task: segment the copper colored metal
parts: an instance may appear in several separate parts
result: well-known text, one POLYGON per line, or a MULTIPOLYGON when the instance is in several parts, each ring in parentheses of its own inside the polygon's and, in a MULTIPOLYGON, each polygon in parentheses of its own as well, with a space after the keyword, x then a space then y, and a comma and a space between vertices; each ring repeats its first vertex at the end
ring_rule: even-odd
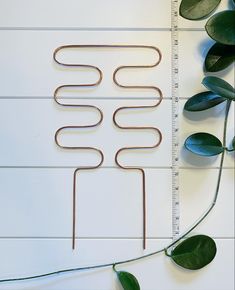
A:
POLYGON ((101 166, 103 162, 104 158, 104 156, 103 152, 99 149, 94 147, 86 146, 87 147, 79 146, 65 146, 60 144, 59 140, 59 136, 64 130, 73 129, 77 129, 92 128, 97 126, 102 123, 103 118, 103 114, 101 110, 97 107, 89 105, 64 104, 59 102, 57 98, 57 94, 60 88, 64 87, 66 86, 61 86, 56 89, 54 94, 54 98, 57 103, 62 106, 82 108, 93 109, 97 110, 100 116, 99 120, 95 123, 87 125, 86 125, 64 126, 59 128, 55 133, 55 142, 57 146, 63 149, 84 150, 91 150, 97 152, 100 156, 100 162, 96 165, 92 166, 80 167, 76 168, 73 175, 73 213, 72 234, 72 249, 75 249, 76 233, 76 183, 77 175, 78 171, 85 170, 95 169, 101 166))
POLYGON ((117 77, 117 73, 122 70, 127 69, 132 69, 151 68, 156 67, 160 63, 161 59, 161 54, 160 49, 154 48, 157 52, 159 56, 157 62, 151 65, 145 65, 125 66, 121 66, 116 69, 113 74, 113 80, 115 84, 119 87, 126 89, 146 89, 155 91, 157 94, 157 99, 156 103, 152 105, 132 106, 128 106, 120 107, 116 109, 113 115, 113 121, 116 126, 121 129, 128 130, 150 130, 155 132, 158 137, 158 139, 156 143, 150 146, 145 146, 125 147, 121 148, 116 152, 115 159, 116 164, 121 168, 127 170, 136 170, 141 172, 142 178, 143 205, 143 249, 147 248, 146 247, 146 191, 145 172, 143 168, 139 167, 131 166, 127 166, 121 165, 118 159, 119 154, 124 151, 132 150, 149 149, 157 148, 160 144, 162 140, 162 136, 161 132, 158 128, 154 127, 144 126, 124 126, 119 124, 116 119, 117 114, 121 111, 128 110, 138 109, 155 108, 159 106, 163 98, 162 92, 158 87, 154 86, 125 85, 118 82, 117 77))
POLYGON ((104 160, 104 156, 103 152, 99 149, 94 147, 88 146, 85 147, 81 146, 65 146, 59 143, 59 136, 63 131, 71 129, 76 129, 93 128, 98 126, 102 123, 103 119, 103 113, 98 107, 91 105, 85 105, 66 103, 62 103, 58 97, 58 93, 62 90, 68 88, 75 88, 94 87, 100 84, 102 80, 102 73, 100 69, 96 67, 91 65, 75 64, 70 64, 59 62, 56 57, 58 52, 67 47, 58 47, 54 52, 53 57, 56 63, 68 67, 77 67, 82 68, 93 69, 97 71, 99 76, 98 80, 94 83, 74 84, 66 85, 62 85, 56 88, 54 92, 54 99, 57 104, 64 107, 69 107, 84 108, 89 110, 91 109, 97 111, 99 115, 99 119, 97 122, 85 125, 65 126, 59 128, 55 133, 55 142, 57 146, 63 149, 78 150, 89 150, 97 152, 100 156, 100 162, 94 166, 90 166, 80 167, 76 168, 73 174, 73 210, 72 233, 72 249, 75 249, 76 235, 76 206, 77 202, 76 197, 76 185, 77 173, 82 170, 90 170, 95 169, 101 166, 104 160))
POLYGON ((116 120, 116 116, 120 111, 137 109, 156 108, 162 102, 162 92, 158 87, 154 86, 124 85, 117 81, 117 72, 126 69, 140 69, 157 67, 161 60, 161 53, 159 49, 153 46, 143 45, 65 45, 57 48, 54 52, 53 57, 55 62, 60 65, 68 67, 74 67, 91 69, 97 71, 99 77, 97 81, 93 83, 63 85, 56 88, 54 95, 54 99, 59 106, 93 109, 99 113, 100 117, 96 123, 80 126, 64 126, 58 129, 55 134, 55 141, 58 146, 63 149, 93 150, 100 155, 100 161, 97 165, 86 167, 80 167, 75 169, 73 177, 73 225, 72 244, 72 248, 75 249, 76 231, 76 178, 78 170, 85 170, 96 169, 102 165, 104 158, 104 154, 100 149, 93 147, 87 147, 67 146, 61 145, 58 139, 59 135, 63 130, 70 129, 78 129, 95 127, 101 124, 103 117, 103 112, 98 107, 91 105, 68 104, 59 102, 58 92, 63 89, 77 87, 94 87, 99 85, 102 80, 103 74, 100 68, 92 65, 60 62, 56 57, 59 51, 66 49, 109 48, 135 48, 152 50, 157 53, 158 57, 155 63, 148 65, 119 66, 113 73, 113 81, 119 88, 128 89, 153 90, 157 95, 155 104, 151 105, 120 107, 116 109, 113 115, 113 122, 119 129, 128 130, 149 130, 153 131, 157 134, 158 138, 157 142, 151 146, 139 147, 141 146, 119 148, 115 155, 115 161, 118 167, 125 170, 136 170, 141 172, 142 178, 143 204, 143 248, 146 249, 146 196, 145 175, 145 171, 140 167, 121 165, 118 159, 119 154, 124 151, 130 150, 149 149, 157 148, 161 142, 162 138, 161 132, 157 127, 141 126, 121 126, 116 120))

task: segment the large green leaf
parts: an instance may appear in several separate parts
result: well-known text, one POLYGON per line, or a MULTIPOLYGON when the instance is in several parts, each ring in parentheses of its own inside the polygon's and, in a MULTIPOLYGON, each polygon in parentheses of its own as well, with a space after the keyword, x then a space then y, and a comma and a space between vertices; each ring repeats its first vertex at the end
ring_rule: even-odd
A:
POLYGON ((199 93, 193 96, 189 99, 188 99, 186 103, 185 102, 184 110, 189 111, 200 111, 208 109, 213 107, 225 101, 226 101, 226 99, 217 95, 210 91, 205 92, 199 93))
POLYGON ((217 7, 221 0, 182 0, 180 6, 180 15, 186 19, 195 20, 201 19, 207 16, 217 7))
POLYGON ((221 142, 218 138, 213 135, 208 133, 200 132, 201 133, 196 133, 189 136, 185 141, 185 147, 190 151, 198 155, 205 156, 212 156, 217 155, 223 152, 224 148, 221 142))
POLYGON ((227 45, 235 45, 235 11, 231 10, 227 10, 218 13, 212 16, 207 22, 205 27, 208 34, 211 38, 220 43, 227 45))
POLYGON ((213 92, 218 95, 227 99, 235 101, 235 89, 228 83, 222 79, 219 78, 214 76, 208 76, 203 79, 202 83, 205 87, 213 92))
POLYGON ((118 278, 124 290, 140 290, 140 286, 138 282, 138 281, 134 275, 128 272, 122 271, 116 271, 118 278))
POLYGON ((180 266, 187 269, 193 270, 197 270, 202 268, 210 263, 214 258, 217 252, 216 245, 213 239, 208 236, 204 235, 197 235, 186 239, 173 249, 171 253, 171 257, 174 261, 176 263, 180 266))
POLYGON ((226 68, 231 64, 232 64, 235 59, 235 46, 231 45, 224 45, 219 43, 215 43, 209 50, 205 59, 205 65, 206 71, 211 72, 217 72, 222 70, 226 68))

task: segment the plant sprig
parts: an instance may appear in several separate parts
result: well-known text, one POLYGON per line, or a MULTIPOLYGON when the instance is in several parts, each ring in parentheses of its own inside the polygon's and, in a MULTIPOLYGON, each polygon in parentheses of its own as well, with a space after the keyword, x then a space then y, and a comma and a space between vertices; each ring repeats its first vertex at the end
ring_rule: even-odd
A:
MULTIPOLYGON (((225 69, 231 65, 235 60, 235 10, 225 10, 217 13, 210 17, 205 26, 205 29, 208 34, 215 42, 210 48, 207 53, 204 64, 205 70, 207 72, 218 72, 225 69)), ((186 19, 191 20, 201 20, 211 15, 214 11, 219 5, 221 1, 219 0, 199 0, 182 0, 180 6, 180 15, 186 19)), ((232 4, 235 9, 235 0, 231 0, 232 4)))
MULTIPOLYGON (((110 267, 111 266, 124 290, 140 290, 140 285, 136 277, 131 273, 124 271, 118 271, 115 267, 128 263, 141 260, 163 252, 169 257, 178 265, 184 268, 192 270, 197 270, 202 268, 209 264, 214 258, 217 252, 216 245, 213 239, 204 235, 197 235, 187 238, 187 237, 207 216, 216 204, 219 192, 224 161, 225 153, 235 151, 235 135, 230 146, 226 146, 226 140, 227 124, 229 111, 232 101, 235 101, 235 91, 232 86, 220 78, 213 76, 208 76, 203 79, 202 84, 209 90, 197 94, 191 97, 185 104, 184 109, 191 112, 197 112, 209 109, 225 102, 226 104, 223 134, 223 140, 221 141, 215 136, 209 133, 203 132, 194 133, 185 140, 185 148, 195 154, 208 157, 221 154, 219 170, 214 197, 209 207, 199 219, 184 233, 174 241, 167 246, 155 252, 131 259, 104 264, 60 270, 48 273, 33 276, 5 279, 1 279, 0 283, 28 280, 50 276, 64 273, 110 267)), ((234 23, 235 15, 235 10, 227 10, 215 14, 206 23, 205 28, 209 36, 216 41, 211 47, 208 52, 205 59, 205 70, 208 72, 217 72, 225 69, 233 63, 235 59, 235 27, 234 23)), ((200 20, 211 15, 221 2, 221 0, 182 0, 180 7, 180 15, 185 18, 191 20, 200 20)), ((231 0, 234 5, 235 8, 235 0, 231 0)))
MULTIPOLYGON (((224 161, 225 153, 235 151, 235 136, 233 139, 230 146, 226 146, 227 133, 227 123, 229 111, 232 101, 235 101, 235 89, 228 83, 222 79, 214 76, 207 76, 202 80, 202 84, 210 91, 204 91, 193 96, 185 103, 184 110, 191 112, 196 112, 206 110, 225 102, 226 104, 223 137, 222 143, 216 136, 206 132, 200 132, 190 135, 185 141, 185 148, 195 154, 207 157, 221 154, 221 158, 215 196, 214 197, 214 204, 216 203, 219 191, 224 161)), ((233 63, 235 59, 235 10, 227 10, 215 14, 206 22, 205 29, 210 38, 216 41, 211 47, 208 52, 205 59, 205 70, 208 72, 217 72, 225 69, 233 63)), ((182 0, 180 7, 180 15, 187 19, 199 20, 206 16, 210 15, 216 8, 220 1, 213 0, 215 1, 182 0), (200 8, 204 8, 199 12, 196 8, 200 8)), ((196 261, 191 260, 192 264, 196 267, 196 261)), ((212 210, 213 206, 208 209, 208 213, 212 210)), ((187 248, 190 250, 192 245, 187 248)), ((216 255, 216 250, 213 257, 216 255)), ((233 0, 234 5, 235 1, 233 0)))
MULTIPOLYGON (((221 150, 221 158, 217 182, 215 194, 213 199, 209 207, 199 219, 184 233, 176 240, 172 242, 166 247, 154 252, 138 257, 116 262, 104 264, 60 270, 53 272, 32 276, 16 278, 4 279, 0 280, 0 283, 9 282, 30 280, 40 278, 66 273, 80 271, 89 270, 108 267, 112 267, 124 290, 140 290, 140 285, 136 277, 132 274, 125 271, 117 271, 115 267, 128 263, 141 260, 155 255, 164 252, 166 256, 170 257, 175 263, 184 268, 192 270, 196 270, 204 267, 210 263, 214 258, 217 252, 216 245, 212 238, 204 235, 198 235, 186 238, 199 224, 201 224, 214 207, 216 203, 219 191, 222 172, 225 153, 227 151, 235 151, 235 136, 231 143, 231 148, 226 147, 226 141, 227 123, 230 106, 232 101, 229 99, 224 98, 217 95, 217 98, 222 98, 223 102, 226 102, 226 105, 223 134, 223 141, 218 143, 218 140, 216 141, 219 148, 226 148, 226 150, 221 150)), ((193 108, 194 111, 200 111, 215 106, 215 97, 210 97, 215 95, 201 93, 193 97, 186 102, 185 106, 185 110, 193 108)), ((205 151, 199 151, 203 150, 200 145, 197 144, 199 152, 193 152, 200 155, 205 155, 205 151)), ((209 146, 214 146, 215 141, 212 137, 208 142, 209 146)), ((216 106, 221 102, 217 102, 216 106)), ((206 148, 207 151, 211 149, 206 148)), ((190 147, 188 149, 192 151, 190 147)))

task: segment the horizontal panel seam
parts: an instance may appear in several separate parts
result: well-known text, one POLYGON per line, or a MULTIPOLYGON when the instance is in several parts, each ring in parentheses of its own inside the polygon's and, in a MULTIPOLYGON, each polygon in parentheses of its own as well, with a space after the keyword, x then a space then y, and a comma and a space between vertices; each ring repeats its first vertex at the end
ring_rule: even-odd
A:
MULTIPOLYGON (((25 236, 27 237, 0 237, 0 241, 3 240, 71 240, 71 237, 30 237, 25 236)), ((76 238, 76 240, 142 240, 142 238, 140 237, 79 237, 81 238, 76 238)), ((147 237, 148 240, 163 240, 172 239, 172 237, 147 237)), ((219 237, 211 235, 215 239, 220 239, 231 240, 235 239, 235 236, 219 237)))
POLYGON ((16 31, 20 30, 27 31, 86 31, 97 32, 102 31, 100 32, 107 31, 134 31, 171 31, 171 27, 58 27, 60 26, 54 27, 38 27, 34 26, 28 27, 20 26, 16 26, 8 27, 2 26, 1 25, 0 30, 9 31, 16 30, 16 31))
MULTIPOLYGON (((147 100, 156 100, 156 97, 98 97, 90 97, 88 96, 87 98, 81 97, 73 97, 75 98, 69 97, 61 97, 57 99, 64 100, 83 100, 87 101, 92 100, 147 100)), ((17 97, 18 96, 12 97, 13 96, 1 97, 0 95, 0 100, 22 100, 30 99, 31 100, 52 100, 55 98, 51 97, 40 97, 36 96, 22 97, 21 96, 17 97)), ((164 97, 163 101, 164 100, 172 100, 172 98, 170 97, 164 97)))
MULTIPOLYGON (((19 166, 9 166, 5 165, 7 166, 0 166, 0 169, 75 169, 78 167, 76 166, 19 166)), ((179 167, 179 169, 202 170, 202 169, 206 170, 211 169, 219 169, 219 167, 191 167, 181 166, 183 167, 179 167)), ((141 166, 142 168, 149 169, 172 169, 172 167, 170 166, 141 166)), ((103 166, 99 168, 102 169, 121 169, 117 166, 103 166)), ((229 166, 225 166, 227 167, 223 167, 223 169, 234 170, 235 168, 235 167, 229 166)))
MULTIPOLYGON (((102 31, 100 32, 107 31, 137 31, 143 31, 147 32, 158 31, 172 31, 171 27, 57 27, 39 27, 33 26, 29 27, 21 26, 1 26, 0 29, 2 31, 20 31, 18 30, 25 31, 90 31, 97 32, 102 31)), ((178 30, 181 31, 204 31, 204 28, 200 27, 193 27, 195 28, 189 27, 179 27, 178 30)))
MULTIPOLYGON (((57 99, 64 100, 83 100, 87 101, 92 100, 103 100, 107 101, 112 100, 156 100, 156 97, 99 97, 101 96, 94 97, 90 97, 88 96, 87 98, 83 97, 61 97, 57 99)), ((55 99, 51 96, 51 97, 44 96, 40 97, 41 96, 28 96, 24 97, 20 96, 0 96, 0 100, 51 100, 55 99)), ((172 100, 172 97, 163 97, 163 101, 166 100, 172 100)), ((183 100, 187 100, 190 98, 188 97, 181 97, 178 99, 183 100)))

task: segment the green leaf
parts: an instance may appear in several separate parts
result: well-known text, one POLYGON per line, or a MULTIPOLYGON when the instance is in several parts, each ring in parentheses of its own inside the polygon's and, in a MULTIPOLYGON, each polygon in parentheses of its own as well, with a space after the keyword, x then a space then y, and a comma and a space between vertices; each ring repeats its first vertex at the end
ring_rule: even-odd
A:
POLYGON ((216 250, 216 245, 213 239, 208 236, 204 235, 197 235, 186 239, 173 249, 171 253, 171 257, 175 263, 184 268, 192 270, 197 270, 202 268, 210 263, 214 258, 216 254, 217 248, 216 250))
POLYGON ((128 272, 122 271, 116 271, 118 278, 124 290, 140 290, 140 286, 138 282, 138 281, 134 275, 128 272))
MULTIPOLYGON (((235 151, 235 135, 232 141, 232 147, 235 151)), ((234 0, 234 1, 235 1, 235 0, 234 0)))
POLYGON ((209 15, 219 4, 221 0, 182 0, 180 6, 180 15, 185 18, 191 20, 198 20, 203 18, 209 15))
POLYGON ((235 100, 235 91, 233 87, 230 84, 223 80, 217 77, 213 76, 208 76, 203 79, 202 83, 206 88, 210 90, 214 93, 220 96, 230 100, 235 100))
POLYGON ((210 49, 207 54, 205 60, 205 65, 206 71, 211 72, 217 72, 222 70, 226 68, 234 62, 235 58, 235 46, 229 45, 224 45, 219 43, 215 43, 210 49))
POLYGON ((223 146, 220 140, 212 134, 200 132, 201 133, 196 133, 189 136, 185 141, 185 147, 190 151, 198 155, 205 156, 212 156, 217 155, 223 152, 224 150, 223 146))
POLYGON ((235 11, 231 10, 227 10, 218 13, 212 16, 207 22, 205 27, 208 34, 211 38, 220 43, 227 45, 235 45, 235 11))
POLYGON ((231 148, 227 148, 225 149, 229 152, 235 151, 235 136, 234 136, 232 141, 231 144, 231 148))
POLYGON ((199 93, 193 96, 189 99, 188 99, 186 103, 185 102, 184 110, 189 111, 200 111, 208 109, 213 107, 225 101, 226 101, 226 99, 219 96, 210 91, 205 92, 199 93))

